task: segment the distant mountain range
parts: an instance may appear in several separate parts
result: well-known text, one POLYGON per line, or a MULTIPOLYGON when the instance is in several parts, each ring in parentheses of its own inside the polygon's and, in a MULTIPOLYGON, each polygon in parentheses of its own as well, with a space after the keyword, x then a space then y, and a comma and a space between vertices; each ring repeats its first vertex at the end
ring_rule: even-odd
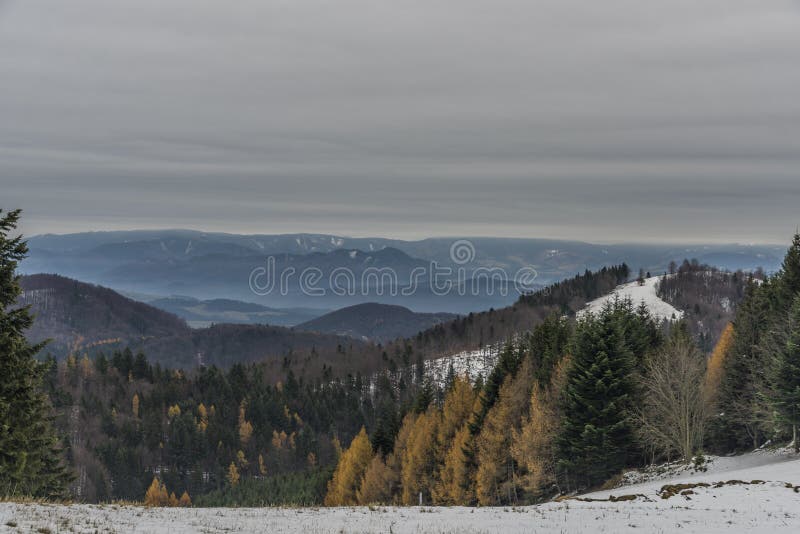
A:
MULTIPOLYGON (((29 239, 30 255, 20 266, 22 273, 56 273, 132 293, 165 297, 181 295, 201 300, 232 299, 259 304, 266 309, 236 316, 244 322, 262 320, 260 313, 275 313, 273 323, 290 324, 308 319, 285 308, 326 311, 368 302, 399 305, 418 312, 446 312, 463 314, 511 304, 520 296, 512 281, 520 269, 533 269, 537 274, 532 289, 584 272, 625 261, 634 271, 641 267, 655 274, 665 271, 669 262, 691 258, 726 269, 754 269, 761 266, 768 271, 777 269, 784 253, 783 246, 731 245, 597 245, 580 242, 539 239, 473 238, 435 238, 415 241, 302 234, 278 235, 240 235, 179 230, 150 230, 35 236, 29 239), (268 293, 251 289, 252 273, 268 270, 270 264, 276 276, 274 289, 268 293), (445 294, 434 286, 431 261, 451 271, 438 279, 453 284, 445 294), (313 294, 300 279, 302 272, 319 277, 310 284, 323 295, 313 294), (290 274, 284 291, 280 288, 279 274, 290 274), (452 258, 454 246, 460 244, 463 255, 452 258)), ((213 305, 203 304, 197 309, 187 303, 163 302, 164 306, 194 321, 205 321, 213 305)), ((220 317, 238 314, 233 306, 220 317)))
POLYGON ((383 342, 399 338, 407 338, 436 325, 458 318, 456 314, 442 313, 418 313, 401 306, 372 303, 366 303, 340 309, 299 325, 295 328, 302 330, 343 335, 359 339, 383 342))

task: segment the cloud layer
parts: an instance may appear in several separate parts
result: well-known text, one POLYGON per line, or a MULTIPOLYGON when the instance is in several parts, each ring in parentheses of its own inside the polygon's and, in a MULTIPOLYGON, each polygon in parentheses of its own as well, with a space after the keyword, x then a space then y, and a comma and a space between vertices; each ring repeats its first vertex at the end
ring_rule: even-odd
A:
POLYGON ((140 0, 13 0, 0 3, 0 207, 25 207, 27 233, 130 227, 184 227, 262 233, 305 231, 405 237, 459 234, 573 238, 594 241, 691 240, 784 241, 800 221, 800 4, 792 1, 671 0, 667 1, 363 0, 294 1, 140 0))

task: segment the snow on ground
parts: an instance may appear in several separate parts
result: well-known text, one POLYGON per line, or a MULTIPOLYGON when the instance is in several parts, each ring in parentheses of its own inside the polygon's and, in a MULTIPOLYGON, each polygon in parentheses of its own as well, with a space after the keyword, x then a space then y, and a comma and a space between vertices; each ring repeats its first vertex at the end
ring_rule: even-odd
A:
POLYGON ((219 509, 166 509, 111 505, 59 505, 0 503, 0 532, 125 532, 177 534, 191 533, 244 532, 321 534, 336 533, 488 533, 618 533, 622 532, 653 533, 691 532, 710 533, 752 532, 756 533, 795 532, 800 529, 800 486, 800 457, 784 451, 753 453, 733 458, 714 458, 707 472, 678 474, 667 479, 655 480, 583 496, 590 499, 606 499, 610 496, 638 495, 631 501, 583 501, 576 499, 536 506, 483 508, 397 507, 219 509), (658 490, 666 483, 711 483, 711 485, 681 490, 689 493, 662 499, 658 490))
POLYGON ((485 379, 496 364, 500 349, 499 346, 491 345, 478 350, 466 351, 425 362, 425 373, 432 378, 434 382, 440 385, 445 385, 450 366, 452 365, 455 375, 462 376, 467 375, 473 382, 480 376, 485 379))
POLYGON ((644 302, 654 318, 661 320, 668 320, 679 319, 683 317, 683 311, 677 309, 657 296, 657 290, 659 282, 659 277, 651 277, 644 280, 643 286, 636 281, 618 286, 615 290, 607 295, 594 300, 588 303, 585 308, 578 313, 579 317, 587 313, 596 313, 602 310, 607 303, 616 299, 630 299, 635 307, 644 302))

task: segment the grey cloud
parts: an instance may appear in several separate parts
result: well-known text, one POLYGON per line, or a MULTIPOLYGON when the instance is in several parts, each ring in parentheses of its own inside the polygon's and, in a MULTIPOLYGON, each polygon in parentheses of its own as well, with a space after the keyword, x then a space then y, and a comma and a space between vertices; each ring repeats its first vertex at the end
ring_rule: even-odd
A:
POLYGON ((800 7, 793 1, 666 0, 662 1, 516 0, 301 1, 123 0, 12 0, 0 4, 0 205, 25 207, 28 233, 102 228, 183 226, 241 232, 315 231, 405 237, 458 234, 577 238, 596 241, 660 240, 783 241, 800 222, 800 68, 800 7))

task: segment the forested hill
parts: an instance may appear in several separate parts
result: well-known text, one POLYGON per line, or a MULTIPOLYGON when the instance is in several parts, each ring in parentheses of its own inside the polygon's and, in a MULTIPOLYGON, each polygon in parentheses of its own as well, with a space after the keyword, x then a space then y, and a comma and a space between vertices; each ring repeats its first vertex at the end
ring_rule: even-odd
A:
POLYGON ((587 302, 608 293, 618 285, 627 281, 631 273, 629 267, 625 263, 615 266, 602 268, 595 272, 588 271, 529 294, 521 296, 514 305, 498 309, 492 309, 478 313, 471 313, 463 317, 433 327, 416 335, 409 343, 417 350, 430 354, 446 354, 462 350, 475 349, 507 340, 520 333, 529 331, 552 312, 571 315, 583 308, 587 302))
MULTIPOLYGON (((45 350, 62 359, 71 352, 107 353, 126 348, 145 353, 150 361, 170 367, 191 368, 201 364, 227 367, 235 363, 261 361, 266 363, 268 380, 280 380, 290 368, 298 375, 311 379, 329 373, 339 376, 361 373, 365 375, 409 361, 420 361, 504 341, 522 332, 528 331, 552 312, 569 313, 579 310, 587 301, 606 293, 629 277, 629 267, 622 265, 583 274, 521 298, 513 306, 477 313, 443 322, 445 315, 404 327, 407 334, 435 322, 440 323, 409 337, 382 343, 372 343, 336 335, 337 328, 320 333, 274 326, 221 324, 201 329, 191 329, 178 317, 143 303, 131 300, 109 289, 54 275, 31 275, 22 278, 23 293, 20 303, 31 304, 37 319, 29 334, 32 340, 54 339, 45 350)), ((397 331, 395 326, 383 325, 380 329, 387 337, 397 331)), ((325 330, 311 323, 307 328, 325 330)))
POLYGON ((765 273, 759 269, 751 273, 722 271, 715 267, 700 263, 696 260, 685 260, 680 266, 672 266, 669 273, 662 277, 658 286, 658 296, 684 312, 684 319, 701 349, 708 352, 713 348, 727 324, 733 321, 739 303, 744 299, 750 280, 763 281, 766 277, 765 273))
POLYGON ((46 350, 57 356, 63 356, 72 351, 79 351, 108 345, 117 347, 155 337, 182 335, 188 334, 190 330, 184 321, 176 316, 145 304, 129 299, 110 289, 82 282, 54 274, 37 274, 21 277, 22 293, 18 300, 19 305, 30 305, 35 318, 34 326, 26 333, 30 340, 37 342, 51 338, 46 350))
POLYGON ((358 339, 372 340, 382 342, 412 336, 435 325, 450 321, 458 317, 454 314, 446 313, 418 313, 402 306, 374 303, 366 303, 343 308, 329 313, 296 326, 297 329, 302 330, 344 335, 358 339))
MULTIPOLYGON (((513 305, 443 321, 447 314, 431 316, 412 313, 383 315, 365 304, 333 313, 323 322, 311 322, 296 328, 262 325, 242 325, 222 324, 200 329, 190 329, 182 319, 146 304, 131 300, 109 289, 54 275, 30 275, 22 278, 23 294, 19 303, 30 304, 37 318, 28 335, 33 340, 53 339, 45 350, 58 357, 64 357, 71 352, 108 353, 126 348, 145 353, 150 361, 170 367, 189 369, 201 364, 227 367, 236 363, 263 361, 269 370, 265 378, 279 381, 288 369, 311 380, 325 375, 370 374, 380 370, 500 343, 530 330, 553 312, 570 315, 582 309, 587 302, 606 294, 631 277, 630 269, 623 264, 573 277, 521 298, 513 305), (358 337, 372 338, 376 341, 362 340, 358 337), (340 321, 343 312, 348 321, 340 321), (424 330, 432 322, 439 323, 424 330)), ((741 299, 747 279, 744 274, 718 272, 711 267, 685 262, 674 275, 661 280, 660 296, 686 312, 690 327, 704 350, 713 345, 741 299)))
POLYGON ((223 324, 201 329, 190 329, 183 320, 172 314, 148 305, 125 297, 110 289, 51 274, 41 274, 21 277, 22 294, 17 304, 30 305, 36 321, 26 335, 34 342, 52 340, 43 351, 62 359, 71 353, 108 353, 126 348, 146 353, 149 360, 169 367, 192 368, 199 364, 229 366, 233 363, 272 360, 282 365, 283 358, 290 357, 294 352, 313 354, 318 350, 336 354, 360 346, 360 342, 329 334, 320 334, 267 325, 241 325, 223 324))

